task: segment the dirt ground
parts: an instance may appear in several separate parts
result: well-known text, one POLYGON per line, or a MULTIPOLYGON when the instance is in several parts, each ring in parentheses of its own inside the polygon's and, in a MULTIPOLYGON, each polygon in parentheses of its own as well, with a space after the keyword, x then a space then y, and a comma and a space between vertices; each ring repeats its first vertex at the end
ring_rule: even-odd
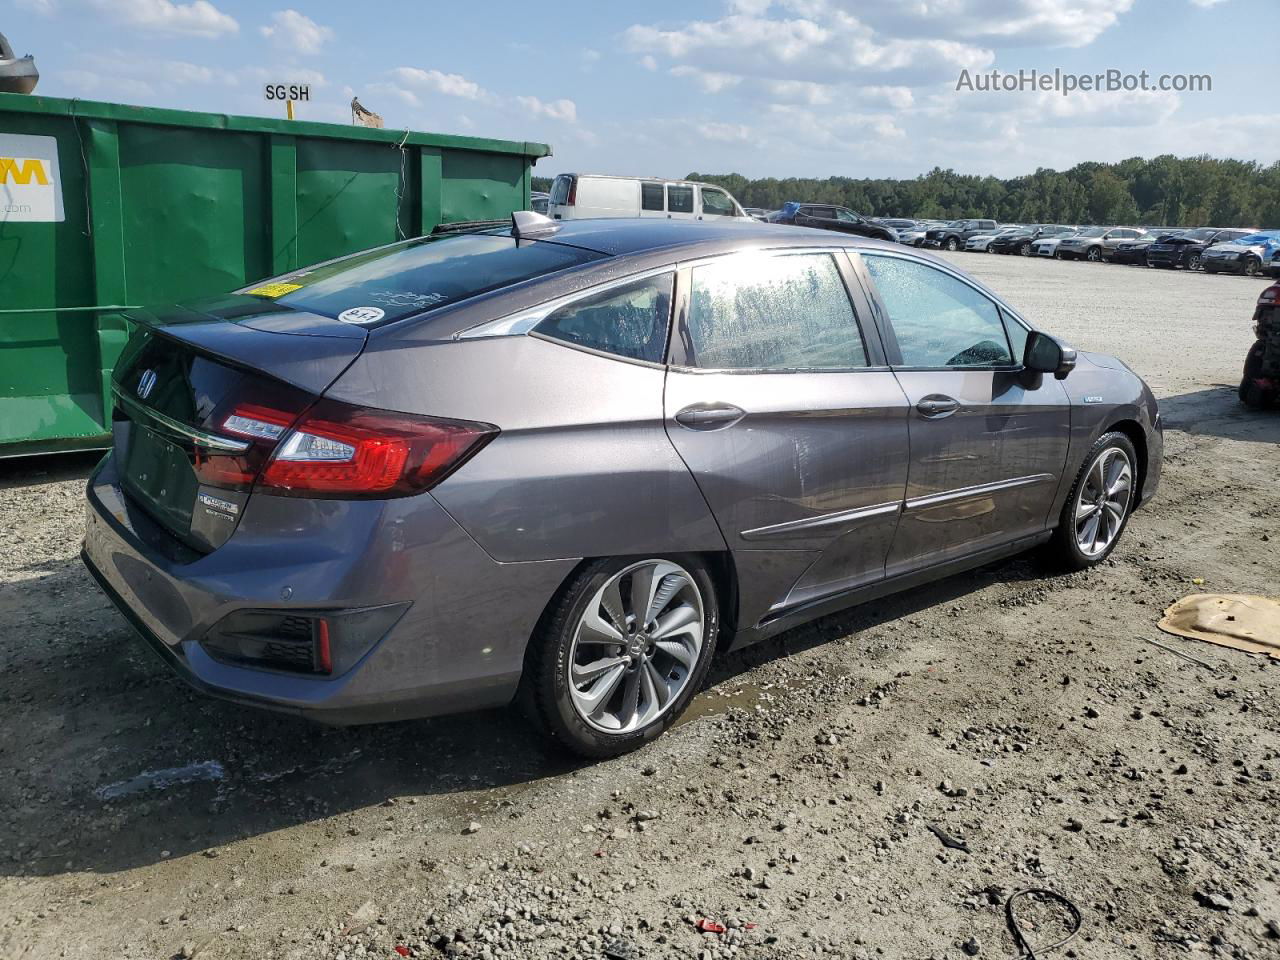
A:
MULTIPOLYGON (((1028 557, 1005 562, 849 611, 719 662, 687 721, 635 755, 590 766, 547 755, 513 711, 358 729, 332 729, 201 698, 189 691, 136 639, 80 567, 81 487, 93 458, 53 458, 0 465, 0 705, 0 957, 144 958, 571 957, 916 958, 1017 955, 1003 912, 1007 894, 1031 886, 1067 895, 1083 914, 1080 935, 1059 955, 1090 958, 1199 956, 1280 957, 1280 663, 1158 633, 1154 625, 1167 604, 1193 591, 1280 594, 1280 415, 1248 412, 1234 398, 1260 280, 960 253, 953 258, 1004 294, 1035 322, 1085 348, 1117 353, 1152 383, 1167 420, 1165 480, 1158 501, 1136 515, 1114 557, 1092 572, 1050 578, 1028 557), (698 932, 703 918, 725 925, 725 933, 698 932), (1204 663, 1200 665, 1154 646, 1155 639, 1204 663), (945 847, 934 827, 969 850, 945 847)), ((1065 935, 1063 908, 1024 903, 1033 945, 1065 935)))

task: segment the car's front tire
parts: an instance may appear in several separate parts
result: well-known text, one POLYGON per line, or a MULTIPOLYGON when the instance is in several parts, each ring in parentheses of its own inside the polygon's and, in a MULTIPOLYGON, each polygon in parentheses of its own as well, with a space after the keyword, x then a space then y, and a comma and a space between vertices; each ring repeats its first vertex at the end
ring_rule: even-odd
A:
POLYGON ((1054 565, 1067 570, 1081 570, 1102 562, 1114 549, 1127 525, 1137 491, 1137 457, 1133 444, 1125 434, 1114 430, 1101 436, 1089 451, 1064 504, 1057 528, 1047 547, 1047 556, 1054 565))
POLYGON ((953 237, 947 239, 944 245, 945 249, 951 252, 956 252, 959 248, 959 242, 957 238, 953 237))
POLYGON ((674 555, 665 557, 606 558, 587 563, 563 586, 543 617, 527 654, 520 700, 548 738, 569 751, 588 758, 608 758, 634 750, 663 733, 678 719, 703 684, 716 646, 720 621, 716 590, 708 568, 697 557, 674 555))
POLYGON ((1097 262, 1101 260, 1101 249, 1098 247, 1090 247, 1086 253, 1086 259, 1091 262, 1097 262))

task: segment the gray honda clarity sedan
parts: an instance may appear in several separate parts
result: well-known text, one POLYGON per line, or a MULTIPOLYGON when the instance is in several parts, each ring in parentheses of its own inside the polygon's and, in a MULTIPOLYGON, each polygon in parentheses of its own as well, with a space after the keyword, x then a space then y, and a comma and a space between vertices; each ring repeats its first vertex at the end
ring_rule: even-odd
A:
POLYGON ((1005 300, 944 261, 900 245, 779 225, 612 219, 561 223, 519 212, 509 225, 401 242, 286 274, 227 295, 131 315, 138 326, 114 373, 114 447, 89 480, 84 562, 132 626, 191 684, 214 695, 341 724, 415 717, 521 702, 549 737, 579 754, 601 758, 635 748, 670 727, 699 689, 714 656, 842 608, 1038 546, 1064 568, 1096 565, 1113 550, 1133 509, 1153 496, 1161 472, 1162 432, 1154 396, 1119 359, 1075 351, 1027 324, 1005 300))

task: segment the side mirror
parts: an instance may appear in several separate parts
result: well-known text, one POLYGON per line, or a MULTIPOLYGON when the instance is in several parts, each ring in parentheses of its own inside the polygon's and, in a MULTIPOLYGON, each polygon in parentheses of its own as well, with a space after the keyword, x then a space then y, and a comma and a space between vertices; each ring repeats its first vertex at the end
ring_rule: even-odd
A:
POLYGON ((1077 355, 1075 349, 1065 345, 1050 335, 1037 331, 1032 331, 1029 335, 1025 346, 1023 362, 1025 368, 1036 372, 1053 374, 1054 378, 1062 381, 1075 368, 1077 355))

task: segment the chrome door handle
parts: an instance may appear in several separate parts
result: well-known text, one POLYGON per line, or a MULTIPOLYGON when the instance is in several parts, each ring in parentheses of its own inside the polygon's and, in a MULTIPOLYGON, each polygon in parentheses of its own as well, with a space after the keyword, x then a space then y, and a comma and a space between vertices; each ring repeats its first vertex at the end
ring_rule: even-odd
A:
POLYGON ((922 399, 916 404, 916 408, 924 418, 940 418, 952 414, 960 407, 960 403, 953 398, 941 395, 932 395, 922 399))
POLYGON ((674 415, 675 421, 686 428, 694 430, 712 430, 724 428, 737 422, 745 415, 745 411, 730 404, 699 404, 685 407, 674 415))

